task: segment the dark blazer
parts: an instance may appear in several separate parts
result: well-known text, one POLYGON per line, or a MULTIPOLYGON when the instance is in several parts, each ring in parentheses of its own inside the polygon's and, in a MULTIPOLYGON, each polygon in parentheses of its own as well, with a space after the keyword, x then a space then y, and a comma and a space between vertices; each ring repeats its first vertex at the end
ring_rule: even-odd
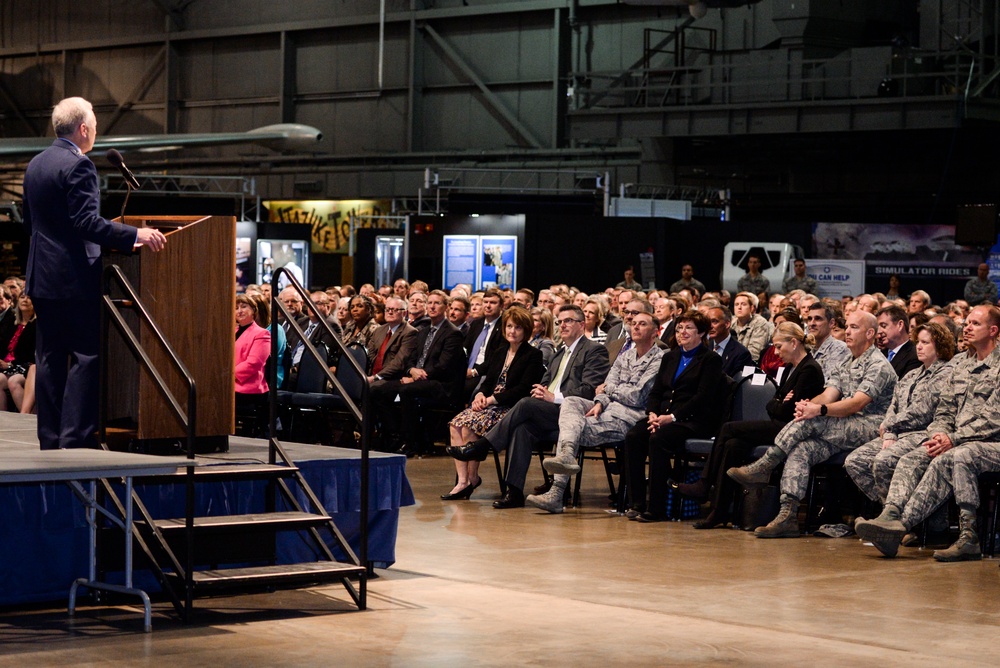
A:
POLYGON ((0 354, 6 354, 7 347, 13 334, 16 329, 15 318, 15 312, 16 304, 6 309, 3 313, 0 313, 0 354))
POLYGON ((419 329, 425 327, 429 327, 431 324, 431 319, 428 315, 424 314, 418 318, 407 322, 412 328, 419 329))
POLYGON ((906 373, 922 365, 917 357, 915 347, 912 341, 907 341, 893 357, 890 363, 898 378, 902 378, 906 373))
POLYGON ((799 401, 811 399, 821 393, 824 389, 825 381, 822 369, 812 356, 807 353, 806 357, 793 369, 785 375, 773 398, 769 402, 765 408, 774 421, 789 423, 794 417, 795 404, 799 401), (790 392, 792 396, 790 400, 784 401, 790 392))
MULTIPOLYGON (((582 335, 568 362, 559 388, 564 397, 577 396, 586 399, 594 399, 596 387, 603 383, 610 369, 608 352, 605 347, 582 335)), ((555 377, 564 355, 568 354, 569 347, 564 346, 553 358, 540 382, 547 387, 555 377)))
MULTIPOLYGON (((315 345, 324 344, 329 354, 328 361, 329 366, 335 366, 339 357, 339 349, 327 331, 320 324, 315 329, 310 336, 310 341, 315 345)), ((286 369, 290 368, 292 356, 300 341, 300 335, 290 326, 286 331, 286 347, 283 362, 286 369)), ((339 323, 330 323, 337 338, 343 334, 339 323)), ((310 325, 311 321, 307 318, 299 323, 305 331, 310 325)), ((303 355, 308 354, 307 350, 303 351, 303 355)))
POLYGON ((494 396, 499 406, 511 407, 522 398, 529 396, 532 386, 539 382, 544 372, 541 351, 524 342, 518 349, 508 371, 504 391, 493 393, 501 373, 510 344, 505 341, 506 345, 497 354, 490 358, 490 362, 479 391, 485 396, 494 396))
MULTIPOLYGON (((507 341, 503 335, 501 315, 496 321, 486 344, 486 351, 483 364, 475 368, 481 377, 486 374, 490 357, 500 348, 507 349, 507 341)), ((467 363, 472 353, 475 342, 481 333, 485 324, 485 317, 480 317, 468 322, 470 324, 464 340, 464 345, 467 363)))
POLYGON ((625 325, 623 320, 619 320, 618 322, 607 330, 606 342, 610 343, 625 336, 624 329, 625 325))
POLYGON ((614 327, 622 322, 622 319, 613 313, 609 312, 605 319, 600 326, 600 329, 606 333, 607 333, 614 327))
MULTIPOLYGON (((13 362, 26 368, 35 362, 36 340, 36 321, 33 320, 26 323, 24 328, 15 346, 13 362)), ((9 339, 6 344, 0 352, 0 358, 6 357, 9 344, 9 339)))
POLYGON ((736 340, 735 336, 732 336, 726 346, 721 357, 723 361, 723 371, 731 378, 736 378, 740 376, 742 371, 745 366, 755 366, 753 359, 748 349, 736 340))
MULTIPOLYGON (((447 386, 450 395, 456 403, 462 396, 465 377, 466 360, 461 333, 455 326, 444 318, 431 344, 423 368, 428 376, 428 380, 437 381, 447 386)), ((418 330, 414 349, 409 362, 404 368, 404 375, 417 364, 422 350, 431 330, 431 326, 418 330)))
POLYGON ((724 417, 724 407, 719 398, 728 381, 723 372, 722 358, 703 344, 696 352, 691 362, 675 382, 674 377, 680 363, 682 349, 678 347, 663 356, 659 369, 647 401, 647 411, 659 414, 672 413, 677 421, 689 424, 697 433, 713 432, 719 427, 724 417))
POLYGON ((676 328, 676 318, 672 318, 669 322, 660 338, 668 347, 675 347, 676 343, 674 340, 674 336, 676 328))
MULTIPOLYGON (((402 323, 391 336, 383 358, 383 366, 379 373, 380 378, 387 380, 397 380, 402 377, 404 370, 413 354, 415 349, 418 331, 407 323, 402 323)), ((368 348, 368 357, 370 361, 367 372, 372 372, 374 362, 383 343, 390 330, 388 323, 379 327, 373 335, 368 348)))
MULTIPOLYGON (((625 344, 626 340, 624 336, 613 341, 606 341, 605 346, 609 355, 609 362, 613 365, 625 344)), ((656 346, 662 349, 666 349, 668 345, 658 338, 654 340, 656 346)))
POLYGON ((25 291, 35 299, 80 300, 99 300, 101 292, 101 247, 106 246, 125 252, 131 252, 137 237, 135 228, 106 220, 99 213, 100 192, 97 171, 93 163, 71 143, 58 138, 51 146, 31 160, 24 175, 23 223, 30 238, 25 291))

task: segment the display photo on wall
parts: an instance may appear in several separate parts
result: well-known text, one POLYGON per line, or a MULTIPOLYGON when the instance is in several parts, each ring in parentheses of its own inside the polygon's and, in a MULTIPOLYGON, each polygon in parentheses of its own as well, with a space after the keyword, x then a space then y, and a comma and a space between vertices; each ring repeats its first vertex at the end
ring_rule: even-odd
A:
POLYGON ((516 266, 517 236, 481 236, 482 260, 479 289, 486 289, 491 287, 516 289, 516 266))
POLYGON ((303 287, 308 288, 308 269, 309 253, 308 242, 297 240, 260 239, 257 243, 257 254, 258 262, 257 273, 258 283, 269 283, 279 291, 289 284, 288 280, 283 274, 276 287, 273 284, 272 276, 278 269, 285 267, 299 282, 303 287))

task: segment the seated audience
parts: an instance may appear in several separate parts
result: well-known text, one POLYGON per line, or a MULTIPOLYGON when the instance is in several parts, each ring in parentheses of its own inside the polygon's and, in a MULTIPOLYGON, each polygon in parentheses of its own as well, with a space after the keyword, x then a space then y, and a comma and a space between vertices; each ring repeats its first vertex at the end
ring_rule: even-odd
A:
POLYGON ((405 300, 391 295, 386 301, 385 314, 387 321, 374 332, 370 341, 367 356, 370 361, 368 383, 384 380, 399 380, 403 375, 406 366, 415 354, 416 348, 417 330, 403 321, 405 317, 407 306, 405 300))
POLYGON ((29 367, 35 363, 36 331, 36 322, 33 304, 29 296, 21 290, 18 297, 15 312, 15 329, 0 360, 0 411, 9 410, 6 391, 10 391, 14 408, 19 411, 22 407, 23 389, 29 367))
POLYGON ((265 367, 270 355, 270 333, 255 322, 257 314, 257 303, 253 298, 246 295, 237 295, 235 311, 235 332, 236 342, 234 350, 235 380, 235 394, 237 410, 243 409, 247 412, 254 412, 263 402, 263 396, 268 393, 268 385, 265 376, 265 367))
MULTIPOLYGON (((532 388, 541 378, 544 372, 541 351, 526 342, 531 330, 531 317, 525 308, 517 306, 503 312, 502 323, 505 345, 498 349, 498 353, 489 358, 489 364, 479 388, 469 407, 456 415, 449 424, 452 447, 459 447, 483 436, 498 423, 518 401, 528 396, 532 388)), ((479 460, 463 461, 455 459, 455 463, 458 479, 455 487, 441 498, 445 500, 468 499, 482 481, 478 474, 479 460)), ((548 309, 539 309, 549 314, 548 309)))
POLYGON ((731 323, 733 322, 732 315, 726 307, 720 305, 707 309, 705 314, 710 324, 708 346, 723 359, 723 372, 734 380, 740 378, 745 366, 754 366, 754 362, 749 351, 731 335, 730 330, 731 323))
POLYGON ((735 337, 749 352, 754 364, 756 364, 768 343, 773 331, 773 325, 756 313, 759 301, 754 293, 742 290, 734 299, 734 310, 735 316, 732 321, 732 329, 735 337))
MULTIPOLYGON (((761 371, 770 377, 774 378, 778 370, 783 367, 786 363, 778 354, 774 345, 770 345, 765 350, 758 365, 761 371)), ((773 320, 775 328, 783 322, 790 322, 801 327, 802 325, 798 312, 792 308, 788 308, 776 314, 773 320)), ((813 338, 813 346, 816 339, 813 338)))
POLYGON ((355 295, 350 302, 350 311, 351 319, 343 329, 342 337, 345 344, 359 343, 368 350, 372 336, 379 325, 374 321, 374 305, 370 298, 360 295, 355 295))
POLYGON ((606 311, 601 300, 594 298, 588 298, 581 308, 584 314, 585 320, 585 336, 590 339, 600 344, 604 344, 607 340, 607 334, 601 327, 604 322, 606 311))
POLYGON ((528 343, 541 352, 544 366, 548 367, 557 351, 553 338, 554 326, 552 312, 540 307, 530 309, 533 326, 528 343))

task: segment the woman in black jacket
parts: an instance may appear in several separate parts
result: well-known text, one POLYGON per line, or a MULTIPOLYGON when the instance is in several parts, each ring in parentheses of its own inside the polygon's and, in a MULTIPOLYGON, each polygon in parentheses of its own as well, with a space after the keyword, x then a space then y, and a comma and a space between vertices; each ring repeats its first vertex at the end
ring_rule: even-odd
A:
POLYGON ((629 518, 647 522, 666 520, 666 492, 671 470, 670 460, 682 449, 687 438, 710 436, 716 432, 721 421, 722 409, 718 399, 720 390, 725 384, 722 358, 703 344, 710 325, 708 318, 696 311, 689 311, 677 319, 675 334, 677 346, 663 357, 647 401, 647 418, 639 421, 625 436, 628 481, 632 502, 629 518), (649 505, 646 507, 645 461, 649 457, 649 505))
MULTIPOLYGON (((516 305, 503 313, 502 322, 506 344, 496 349, 485 362, 487 370, 470 407, 457 414, 449 424, 451 435, 451 446, 461 446, 484 435, 522 398, 529 396, 532 386, 540 381, 544 371, 542 352, 527 343, 533 329, 532 317, 527 310, 516 305)), ((449 493, 442 495, 443 500, 468 499, 482 481, 478 474, 479 461, 467 462, 456 460, 457 483, 449 493)))
POLYGON ((730 509, 739 486, 725 474, 728 468, 745 464, 754 448, 760 445, 770 445, 780 430, 794 418, 795 402, 812 398, 823 391, 824 381, 822 369, 809 352, 815 340, 794 323, 784 322, 779 325, 772 337, 775 352, 785 363, 781 384, 766 408, 771 420, 728 422, 722 426, 701 477, 696 483, 688 484, 671 482, 671 486, 686 496, 697 499, 711 498, 711 511, 706 518, 694 524, 695 529, 709 529, 724 525, 730 521, 730 509))

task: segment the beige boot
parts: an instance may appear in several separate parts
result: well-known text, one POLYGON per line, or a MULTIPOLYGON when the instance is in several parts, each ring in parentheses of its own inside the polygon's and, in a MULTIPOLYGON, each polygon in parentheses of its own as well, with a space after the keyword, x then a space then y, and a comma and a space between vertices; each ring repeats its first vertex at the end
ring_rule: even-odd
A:
POLYGON ((949 547, 943 550, 936 550, 933 555, 935 560, 945 562, 981 560, 982 552, 976 528, 976 515, 974 511, 962 509, 959 516, 960 532, 958 539, 949 547))
POLYGON ((798 516, 799 501, 789 496, 783 496, 781 502, 779 513, 768 525, 757 528, 754 533, 757 538, 776 538, 799 537, 800 533, 798 522, 798 516))

